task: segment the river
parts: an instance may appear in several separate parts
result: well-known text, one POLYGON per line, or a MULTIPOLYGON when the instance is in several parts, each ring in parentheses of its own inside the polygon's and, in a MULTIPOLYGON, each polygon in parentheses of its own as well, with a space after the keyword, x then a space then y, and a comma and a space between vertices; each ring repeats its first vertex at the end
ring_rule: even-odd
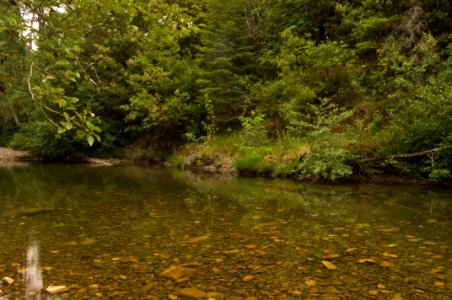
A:
POLYGON ((449 299, 452 275, 450 248, 452 244, 451 214, 452 210, 452 192, 431 187, 366 185, 331 185, 294 182, 287 180, 252 179, 218 175, 196 174, 174 170, 135 166, 96 167, 84 165, 12 165, 0 168, 0 278, 9 277, 15 282, 1 287, 5 299, 179 299, 184 296, 228 300, 285 299, 449 299), (30 280, 38 281, 35 286, 65 286, 64 290, 54 295, 30 293, 30 280))

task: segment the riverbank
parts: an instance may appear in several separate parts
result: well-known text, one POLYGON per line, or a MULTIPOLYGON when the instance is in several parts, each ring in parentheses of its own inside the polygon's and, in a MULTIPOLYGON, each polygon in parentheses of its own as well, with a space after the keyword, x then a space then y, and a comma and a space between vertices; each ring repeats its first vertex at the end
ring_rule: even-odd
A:
POLYGON ((0 161, 1 163, 10 162, 8 163, 15 162, 23 162, 36 160, 37 159, 28 153, 29 152, 15 150, 10 148, 0 147, 0 161))
POLYGON ((135 154, 140 152, 140 156, 134 156, 134 160, 139 160, 149 163, 198 172, 214 173, 245 177, 285 178, 297 181, 339 183, 337 184, 357 184, 366 183, 391 184, 426 185, 438 185, 450 188, 451 184, 447 181, 432 180, 420 175, 406 174, 390 166, 382 168, 375 164, 370 167, 360 165, 351 159, 347 160, 343 157, 331 155, 320 156, 313 152, 310 146, 306 144, 281 142, 272 144, 265 147, 241 147, 240 142, 233 135, 216 137, 202 142, 187 143, 173 150, 170 154, 164 155, 150 148, 134 149, 135 154))
MULTIPOLYGON (((10 165, 21 164, 29 162, 39 162, 43 160, 38 157, 33 155, 26 151, 22 151, 4 147, 0 147, 0 164, 4 165, 6 164, 10 165)), ((105 166, 121 165, 119 164, 131 163, 132 161, 124 159, 112 158, 93 158, 89 157, 74 162, 87 163, 94 165, 105 166)))
MULTIPOLYGON (((286 173, 277 173, 273 171, 263 172, 259 172, 255 170, 243 170, 237 169, 234 165, 234 158, 230 157, 224 157, 213 155, 198 157, 191 155, 185 156, 179 155, 169 157, 169 160, 156 164, 169 168, 176 168, 187 171, 226 175, 242 177, 257 177, 275 179, 287 179, 296 181, 323 182, 331 183, 332 182, 319 179, 301 179, 297 170, 286 173)), ((422 178, 412 178, 399 174, 383 174, 368 176, 355 174, 337 181, 334 183, 341 184, 364 184, 368 183, 390 185, 395 185, 399 184, 406 185, 431 186, 442 186, 452 188, 449 184, 442 182, 437 182, 422 178)))
MULTIPOLYGON (((177 168, 189 171, 223 174, 232 176, 249 177, 284 178, 297 181, 332 182, 343 184, 351 184, 374 183, 381 184, 438 185, 451 188, 450 182, 442 181, 433 181, 425 178, 408 176, 404 174, 387 172, 361 173, 355 171, 348 176, 333 181, 314 176, 302 176, 302 171, 299 164, 310 151, 309 147, 305 145, 298 145, 281 151, 277 151, 256 157, 239 151, 232 141, 228 139, 221 138, 200 143, 187 143, 174 150, 171 154, 166 154, 161 151, 157 151, 150 145, 145 148, 138 149, 134 147, 127 149, 123 158, 95 158, 89 157, 75 162, 78 163, 86 163, 96 166, 112 166, 126 164, 143 163, 153 165, 158 165, 169 168, 177 168)), ((26 152, 0 146, 0 165, 14 165, 41 161, 41 159, 26 152)))

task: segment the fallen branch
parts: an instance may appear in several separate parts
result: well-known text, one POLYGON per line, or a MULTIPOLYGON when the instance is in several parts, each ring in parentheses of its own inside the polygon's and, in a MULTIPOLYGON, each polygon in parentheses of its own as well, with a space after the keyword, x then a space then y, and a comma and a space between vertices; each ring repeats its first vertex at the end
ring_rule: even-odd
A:
POLYGON ((383 161, 388 159, 405 158, 409 158, 432 154, 437 153, 444 149, 451 148, 450 146, 445 146, 447 147, 436 148, 419 152, 411 153, 406 153, 390 155, 378 157, 365 158, 356 160, 354 161, 358 164, 362 164, 372 162, 383 161))

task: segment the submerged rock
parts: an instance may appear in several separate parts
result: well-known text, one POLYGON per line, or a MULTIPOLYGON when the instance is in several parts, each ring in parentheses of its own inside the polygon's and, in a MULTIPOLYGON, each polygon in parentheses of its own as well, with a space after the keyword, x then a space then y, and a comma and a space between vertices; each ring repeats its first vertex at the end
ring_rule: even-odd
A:
POLYGON ((221 300, 225 299, 225 295, 223 293, 217 292, 208 292, 206 295, 207 298, 210 299, 221 300))
POLYGON ((13 279, 9 277, 4 277, 2 280, 2 284, 5 285, 9 285, 13 283, 14 283, 14 279, 13 279))
POLYGON ((52 295, 66 292, 68 289, 67 287, 63 285, 61 286, 54 286, 52 285, 48 287, 44 290, 49 294, 52 295))
POLYGON ((203 291, 199 289, 194 287, 189 287, 191 288, 184 288, 179 290, 177 294, 180 296, 195 299, 205 298, 207 294, 203 291))
POLYGON ((172 266, 159 274, 160 277, 167 278, 175 281, 179 279, 187 276, 192 274, 196 272, 196 269, 188 268, 180 266, 172 266))

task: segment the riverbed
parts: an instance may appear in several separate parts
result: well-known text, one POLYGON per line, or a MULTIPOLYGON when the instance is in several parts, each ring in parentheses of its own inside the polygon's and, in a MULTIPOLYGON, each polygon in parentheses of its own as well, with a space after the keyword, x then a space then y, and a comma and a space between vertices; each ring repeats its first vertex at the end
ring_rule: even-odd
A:
POLYGON ((205 299, 249 300, 256 299, 449 299, 452 274, 450 248, 452 244, 451 214, 452 210, 452 191, 435 188, 397 185, 331 185, 293 182, 288 180, 251 179, 136 166, 45 165, 18 165, 0 169, 0 277, 10 277, 15 282, 0 289, 10 300, 30 298, 27 277, 39 275, 44 289, 52 285, 66 287, 61 293, 50 296, 40 291, 41 299, 175 299, 187 297, 205 299), (26 252, 36 251, 36 274, 31 274, 26 252))

